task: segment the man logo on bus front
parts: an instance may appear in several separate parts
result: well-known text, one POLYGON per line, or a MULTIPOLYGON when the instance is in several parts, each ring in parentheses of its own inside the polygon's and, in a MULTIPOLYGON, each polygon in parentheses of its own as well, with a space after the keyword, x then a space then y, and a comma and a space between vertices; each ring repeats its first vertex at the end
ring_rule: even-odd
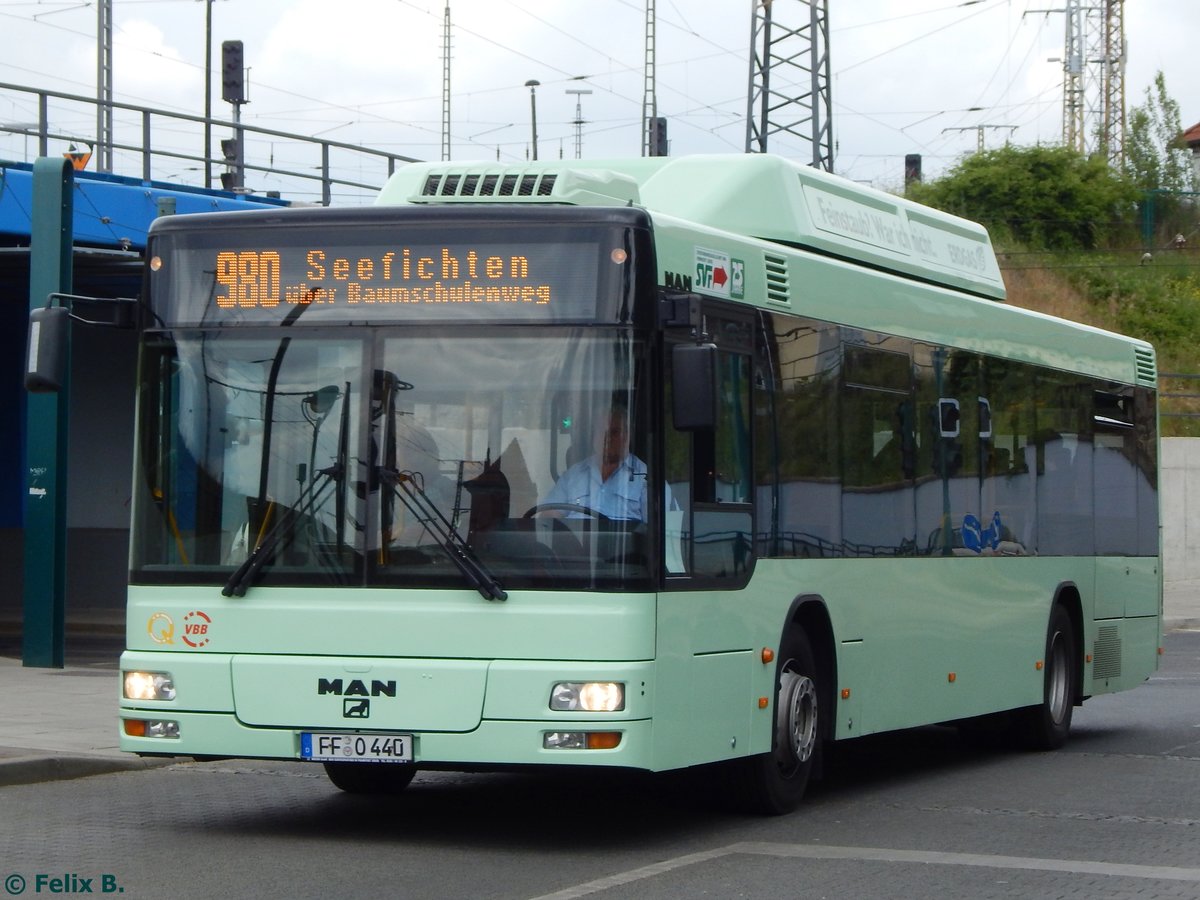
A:
POLYGON ((370 703, 369 699, 356 699, 346 698, 343 702, 343 718, 369 718, 370 703))

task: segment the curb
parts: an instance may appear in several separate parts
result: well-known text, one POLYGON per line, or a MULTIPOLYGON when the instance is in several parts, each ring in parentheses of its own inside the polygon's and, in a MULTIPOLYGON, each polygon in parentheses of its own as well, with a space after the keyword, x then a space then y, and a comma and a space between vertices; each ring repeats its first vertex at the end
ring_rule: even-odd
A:
POLYGON ((0 759, 0 787, 76 779, 98 775, 158 768, 177 763, 179 759, 146 759, 131 756, 128 760, 118 757, 86 756, 57 756, 34 756, 0 759))
POLYGON ((1163 618, 1162 629, 1164 633, 1187 631, 1200 631, 1200 618, 1163 618))

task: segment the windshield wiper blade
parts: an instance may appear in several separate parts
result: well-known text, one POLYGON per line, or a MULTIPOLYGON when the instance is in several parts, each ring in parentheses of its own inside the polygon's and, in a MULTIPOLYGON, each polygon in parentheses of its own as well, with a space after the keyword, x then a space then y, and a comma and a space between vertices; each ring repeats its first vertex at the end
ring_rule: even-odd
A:
POLYGON ((380 483, 387 485, 438 544, 471 585, 487 600, 503 601, 507 599, 507 595, 496 578, 476 557, 451 523, 425 492, 418 480, 410 473, 380 466, 378 471, 380 483))
POLYGON ((285 511, 271 528, 264 534, 250 553, 232 574, 221 591, 223 596, 243 596, 258 574, 271 558, 274 552, 285 538, 289 543, 293 539, 298 521, 317 507, 330 486, 340 484, 344 468, 339 463, 317 472, 318 477, 313 479, 300 495, 295 503, 285 511))

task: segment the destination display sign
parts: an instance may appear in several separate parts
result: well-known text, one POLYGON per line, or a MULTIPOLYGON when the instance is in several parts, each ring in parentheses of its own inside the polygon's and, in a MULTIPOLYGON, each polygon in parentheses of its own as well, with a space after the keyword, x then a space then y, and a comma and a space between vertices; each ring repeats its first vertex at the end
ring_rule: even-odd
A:
POLYGON ((247 243, 243 231, 222 235, 208 231, 191 247, 188 234, 174 235, 154 246, 150 266, 156 311, 171 324, 251 324, 380 321, 591 321, 596 317, 603 284, 622 284, 612 271, 626 264, 626 251, 618 246, 608 249, 593 235, 588 240, 542 239, 527 241, 481 241, 463 237, 431 242, 380 242, 377 230, 367 244, 344 233, 329 241, 264 240, 247 243))

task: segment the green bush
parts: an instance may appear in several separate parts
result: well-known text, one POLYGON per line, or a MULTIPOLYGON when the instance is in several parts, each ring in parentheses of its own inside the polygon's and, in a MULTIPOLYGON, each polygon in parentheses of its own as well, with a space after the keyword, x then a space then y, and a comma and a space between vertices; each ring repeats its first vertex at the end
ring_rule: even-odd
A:
POLYGON ((1105 162, 1062 147, 1008 147, 967 156, 938 181, 909 186, 909 198, 985 224, 999 242, 1013 242, 1032 249, 1060 252, 1128 244, 1137 227, 1136 203, 1142 193, 1127 179, 1110 171, 1105 162))

